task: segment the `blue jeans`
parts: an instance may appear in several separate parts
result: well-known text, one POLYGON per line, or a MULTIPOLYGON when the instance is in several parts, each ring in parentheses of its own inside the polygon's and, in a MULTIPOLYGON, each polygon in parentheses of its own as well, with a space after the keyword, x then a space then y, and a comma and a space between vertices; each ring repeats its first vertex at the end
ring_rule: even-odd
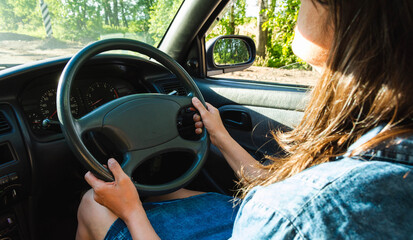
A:
MULTIPOLYGON (((154 203, 144 203, 144 207, 147 215, 153 227, 161 239, 227 239, 231 237, 234 221, 238 210, 238 206, 234 207, 233 198, 225 195, 214 193, 203 194, 183 199, 154 203)), ((132 238, 125 224, 121 219, 117 219, 110 228, 104 239, 132 239, 132 238)))

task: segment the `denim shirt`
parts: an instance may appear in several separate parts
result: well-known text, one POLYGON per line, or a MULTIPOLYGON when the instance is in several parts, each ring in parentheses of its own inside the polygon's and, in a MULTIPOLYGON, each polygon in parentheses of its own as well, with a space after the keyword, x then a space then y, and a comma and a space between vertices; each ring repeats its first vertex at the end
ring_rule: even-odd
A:
MULTIPOLYGON (((356 157, 349 157, 349 153, 334 161, 318 165, 308 169, 285 180, 266 187, 255 187, 246 197, 241 205, 236 218, 231 239, 413 239, 413 137, 408 138, 401 138, 381 144, 372 150, 356 157)), ((378 127, 365 134, 348 149, 348 153, 377 135, 384 127, 378 127)))

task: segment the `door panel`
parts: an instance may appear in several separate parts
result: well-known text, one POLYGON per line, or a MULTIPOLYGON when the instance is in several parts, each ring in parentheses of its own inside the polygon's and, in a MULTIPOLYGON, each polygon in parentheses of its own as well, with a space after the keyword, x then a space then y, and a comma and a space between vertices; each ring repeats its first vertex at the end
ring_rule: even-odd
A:
POLYGON ((220 112, 225 126, 233 138, 241 145, 251 153, 255 153, 256 157, 260 158, 265 154, 276 154, 279 150, 275 143, 272 139, 271 130, 279 129, 286 131, 290 130, 299 123, 300 119, 302 118, 303 112, 299 111, 273 108, 237 105, 225 105, 218 108, 220 112), (237 111, 246 113, 250 116, 251 126, 252 126, 251 131, 226 124, 225 115, 222 114, 228 111, 237 111))
POLYGON ((217 107, 229 104, 231 103, 241 105, 255 106, 298 111, 303 111, 305 107, 308 88, 301 87, 297 86, 272 83, 265 83, 249 81, 243 81, 211 79, 194 79, 206 99, 212 104, 217 107))

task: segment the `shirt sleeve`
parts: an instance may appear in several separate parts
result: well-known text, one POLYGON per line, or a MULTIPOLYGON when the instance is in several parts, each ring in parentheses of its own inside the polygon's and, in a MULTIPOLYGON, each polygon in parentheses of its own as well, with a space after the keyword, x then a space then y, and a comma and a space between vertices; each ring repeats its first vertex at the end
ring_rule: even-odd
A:
POLYGON ((249 198, 244 200, 240 208, 235 221, 231 240, 240 239, 280 239, 301 240, 305 239, 298 231, 292 223, 280 213, 253 198, 249 198))

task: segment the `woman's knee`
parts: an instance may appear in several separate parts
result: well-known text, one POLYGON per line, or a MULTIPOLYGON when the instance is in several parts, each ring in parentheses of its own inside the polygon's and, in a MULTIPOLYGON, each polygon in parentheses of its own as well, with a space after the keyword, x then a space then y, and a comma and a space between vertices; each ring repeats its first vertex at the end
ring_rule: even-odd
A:
POLYGON ((78 221, 78 232, 88 233, 92 239, 103 239, 103 238, 110 227, 117 218, 118 217, 105 207, 101 205, 94 200, 94 196, 93 189, 89 189, 84 195, 79 206, 77 215, 78 221))
POLYGON ((94 206, 95 204, 99 204, 95 201, 94 202, 93 193, 93 189, 90 189, 84 194, 82 198, 79 206, 77 215, 79 223, 80 222, 84 222, 88 220, 86 218, 90 217, 95 214, 92 214, 92 213, 95 209, 99 209, 94 206))

